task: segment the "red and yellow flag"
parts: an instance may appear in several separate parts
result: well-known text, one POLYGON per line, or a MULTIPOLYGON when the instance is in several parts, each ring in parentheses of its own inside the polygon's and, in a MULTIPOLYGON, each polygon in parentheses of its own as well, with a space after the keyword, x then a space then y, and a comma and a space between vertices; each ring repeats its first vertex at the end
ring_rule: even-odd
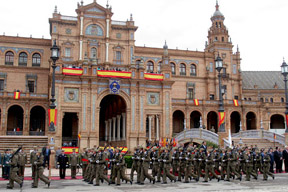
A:
POLYGON ((14 98, 15 100, 19 100, 20 98, 21 93, 19 91, 15 91, 17 92, 14 92, 14 98))
POLYGON ((164 148, 166 145, 166 140, 167 139, 163 138, 163 141, 162 144, 164 148))
POLYGON ((63 68, 62 74, 63 73, 65 75, 77 76, 81 76, 83 73, 83 69, 81 68, 63 68))
POLYGON ((234 99, 233 102, 235 107, 238 107, 239 105, 238 100, 234 99))
POLYGON ((149 80, 159 81, 163 81, 164 79, 164 75, 162 74, 156 74, 148 73, 144 73, 144 79, 149 80))
POLYGON ((286 120, 286 124, 288 127, 288 114, 285 114, 286 120))
POLYGON ((56 125, 57 117, 57 109, 50 109, 48 110, 49 120, 49 126, 51 122, 54 122, 54 125, 56 125))
POLYGON ((81 138, 81 134, 79 132, 78 137, 79 141, 81 138))
POLYGON ((223 112, 219 112, 219 126, 218 124, 219 128, 221 124, 222 125, 225 121, 225 114, 227 113, 223 112))
POLYGON ((199 100, 198 99, 194 99, 194 104, 195 106, 199 106, 199 100))
POLYGON ((101 77, 116 78, 122 78, 131 79, 132 74, 131 72, 119 71, 112 71, 98 70, 97 72, 97 76, 101 77))

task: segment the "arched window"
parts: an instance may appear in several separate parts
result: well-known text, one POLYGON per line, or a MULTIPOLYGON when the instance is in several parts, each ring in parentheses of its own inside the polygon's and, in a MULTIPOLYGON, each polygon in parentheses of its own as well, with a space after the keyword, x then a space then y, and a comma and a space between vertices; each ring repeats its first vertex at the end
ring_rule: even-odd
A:
POLYGON ((7 53, 6 51, 5 58, 5 65, 13 65, 14 63, 14 53, 10 51, 8 51, 7 53))
POLYGON ((28 56, 25 52, 21 52, 19 55, 19 59, 18 64, 20 66, 27 66, 27 62, 28 56))
POLYGON ((180 75, 186 75, 186 68, 185 64, 180 64, 180 75))
POLYGON ((92 49, 91 47, 91 53, 90 58, 95 59, 97 59, 97 49, 93 47, 92 49))
POLYGON ((35 53, 34 55, 33 53, 32 60, 32 66, 40 66, 41 62, 41 57, 39 53, 35 53))
POLYGON ((273 101, 273 98, 270 98, 270 102, 273 103, 274 99, 273 101))
POLYGON ((148 60, 146 67, 146 71, 149 72, 153 72, 154 70, 154 66, 153 62, 149 61, 148 60))
POLYGON ((284 98, 281 98, 281 102, 284 103, 284 98))
POLYGON ((161 68, 162 62, 163 61, 158 62, 157 68, 157 72, 160 73, 161 72, 161 68))
POLYGON ((175 64, 174 63, 170 63, 172 75, 175 75, 176 73, 175 64))
POLYGON ((190 76, 196 76, 196 67, 193 63, 190 67, 190 76))
POLYGON ((136 68, 139 69, 139 66, 141 62, 141 60, 136 60, 135 64, 136 62, 136 68))

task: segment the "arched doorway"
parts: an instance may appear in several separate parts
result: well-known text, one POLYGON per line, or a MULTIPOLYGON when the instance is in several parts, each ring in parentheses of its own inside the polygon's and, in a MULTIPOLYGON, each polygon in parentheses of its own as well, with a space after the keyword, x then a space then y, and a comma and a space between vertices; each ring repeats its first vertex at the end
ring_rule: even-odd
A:
POLYGON ((106 142, 110 142, 113 146, 126 146, 126 127, 127 123, 126 118, 126 112, 127 108, 125 100, 120 96, 118 95, 106 95, 102 100, 100 104, 99 128, 99 140, 100 145, 104 145, 106 142))
POLYGON ((285 121, 283 116, 278 114, 274 115, 272 115, 270 119, 270 129, 285 129, 285 125, 284 121, 285 121))
POLYGON ((36 106, 32 108, 30 112, 30 127, 29 134, 32 135, 45 135, 45 122, 46 112, 44 108, 40 106, 36 106))
POLYGON ((8 110, 7 128, 7 135, 22 135, 23 133, 23 115, 24 111, 23 111, 22 107, 21 107, 17 105, 12 105, 8 110))
POLYGON ((256 120, 256 115, 252 112, 248 112, 246 115, 246 122, 247 130, 253 130, 257 129, 256 120))
POLYGON ((231 133, 238 133, 240 131, 240 127, 241 117, 239 113, 240 112, 235 111, 231 113, 230 119, 231 133))
POLYGON ((78 146, 78 116, 76 112, 65 112, 64 115, 62 122, 62 146, 67 146, 74 147, 78 146))
POLYGON ((183 131, 184 129, 184 113, 182 111, 178 110, 174 112, 173 115, 173 134, 179 133, 183 131))
POLYGON ((216 134, 218 131, 218 116, 216 112, 212 111, 210 111, 207 116, 207 130, 209 130, 214 132, 214 130, 216 134))
POLYGON ((199 128, 200 126, 200 119, 201 115, 200 112, 196 111, 193 111, 190 115, 190 128, 199 128))

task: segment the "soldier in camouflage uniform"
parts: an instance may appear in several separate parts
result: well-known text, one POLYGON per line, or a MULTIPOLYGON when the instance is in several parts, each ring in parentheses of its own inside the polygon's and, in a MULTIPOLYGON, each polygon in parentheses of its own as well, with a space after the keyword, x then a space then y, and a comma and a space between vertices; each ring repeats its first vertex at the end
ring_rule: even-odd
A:
POLYGON ((263 158, 263 180, 267 180, 268 179, 268 175, 272 177, 274 181, 274 177, 275 178, 273 173, 270 172, 270 164, 271 160, 269 154, 266 152, 263 158))
POLYGON ((194 153, 193 148, 189 148, 187 149, 186 162, 185 179, 184 183, 189 183, 188 178, 189 178, 193 177, 197 182, 198 180, 198 176, 195 174, 194 159, 195 154, 194 153))
POLYGON ((159 170, 160 169, 159 167, 159 163, 158 158, 159 160, 159 154, 158 149, 155 145, 152 150, 153 150, 152 155, 152 176, 155 178, 157 175, 157 181, 155 182, 161 182, 161 174, 159 170))
POLYGON ((100 151, 97 156, 96 159, 96 182, 95 186, 99 186, 99 179, 103 179, 107 181, 110 186, 110 182, 106 175, 104 175, 104 172, 106 161, 107 156, 105 152, 104 153, 104 149, 100 149, 100 151))
POLYGON ((175 147, 173 148, 172 161, 172 172, 175 176, 177 172, 178 174, 179 159, 179 152, 177 147, 175 147))
POLYGON ((181 148, 183 147, 179 148, 179 166, 178 177, 178 181, 181 181, 181 177, 184 176, 185 172, 186 162, 186 153, 185 153, 183 148, 181 148))
POLYGON ((228 164, 228 156, 227 151, 223 149, 222 151, 221 164, 221 180, 224 180, 225 178, 225 174, 227 174, 228 164))
POLYGON ((19 153, 19 164, 18 162, 19 170, 19 176, 23 181, 24 179, 25 166, 27 163, 27 157, 26 152, 25 154, 23 147, 19 153))
POLYGON ((133 160, 132 164, 130 176, 130 180, 133 181, 134 179, 134 172, 136 171, 137 174, 138 168, 138 163, 139 159, 137 158, 139 153, 138 151, 139 149, 138 147, 134 147, 134 153, 132 157, 132 162, 133 160))
POLYGON ((239 157, 238 164, 239 162, 238 171, 239 173, 244 172, 242 173, 246 174, 246 166, 245 168, 246 163, 244 158, 245 154, 245 152, 244 148, 242 149, 240 149, 239 152, 239 157))
POLYGON ((247 149, 244 157, 246 164, 246 181, 250 181, 250 175, 252 175, 256 180, 257 178, 257 174, 254 172, 253 167, 253 152, 249 152, 251 151, 248 149, 247 149))
POLYGON ((237 179, 242 180, 242 175, 237 172, 235 168, 236 167, 237 157, 236 153, 230 148, 228 150, 228 161, 227 176, 226 181, 230 181, 231 173, 233 174, 233 179, 235 175, 236 177, 237 175, 237 179))
POLYGON ((87 164, 88 163, 85 173, 84 177, 84 181, 89 182, 90 174, 91 176, 92 165, 91 163, 93 154, 92 149, 89 149, 88 152, 88 160, 87 164))
POLYGON ((85 178, 86 172, 88 164, 89 155, 88 153, 88 149, 85 148, 83 149, 84 151, 81 155, 82 172, 82 175, 85 180, 85 178))
POLYGON ((142 158, 141 174, 140 181, 140 185, 144 185, 144 181, 146 177, 147 178, 151 181, 149 182, 153 181, 153 184, 155 184, 155 178, 153 177, 149 174, 148 173, 150 162, 151 161, 150 157, 150 153, 147 149, 146 147, 144 150, 144 154, 142 158))
POLYGON ((208 178, 210 173, 216 178, 217 178, 218 182, 220 181, 220 176, 219 178, 215 172, 215 168, 214 170, 215 165, 214 163, 215 161, 214 156, 213 149, 209 150, 207 150, 207 156, 205 160, 206 164, 205 169, 205 178, 204 182, 208 182, 208 178))
POLYGON ((142 159, 144 154, 142 145, 140 148, 140 150, 137 157, 138 160, 137 165, 137 169, 138 167, 137 172, 137 184, 140 184, 141 176, 142 172, 141 174, 142 168, 141 170, 142 164, 142 159))
POLYGON ((37 147, 35 146, 34 145, 33 150, 30 154, 30 161, 32 172, 32 180, 34 180, 36 171, 35 172, 36 167, 37 166, 32 163, 36 161, 36 159, 37 147))
POLYGON ((92 155, 90 160, 91 166, 90 172, 88 180, 89 180, 89 183, 87 184, 93 184, 93 180, 95 179, 96 175, 95 176, 96 170, 96 164, 98 149, 96 148, 94 148, 93 153, 93 155, 92 155))
POLYGON ((200 151, 198 157, 198 173, 197 171, 198 175, 198 178, 199 180, 202 175, 204 177, 205 176, 202 172, 203 169, 205 172, 205 168, 206 164, 205 165, 206 154, 204 148, 200 148, 200 151))
POLYGON ((36 171, 32 186, 32 188, 37 188, 38 186, 38 181, 39 179, 43 181, 44 183, 48 185, 49 188, 50 184, 50 181, 48 177, 43 174, 44 172, 44 157, 41 152, 42 151, 38 151, 36 154, 36 159, 32 162, 31 163, 36 166, 35 171, 36 171))
POLYGON ((172 174, 170 172, 172 160, 172 156, 170 154, 170 150, 169 152, 168 148, 164 148, 165 152, 165 155, 163 159, 164 165, 163 181, 162 185, 163 184, 167 184, 167 177, 172 181, 176 182, 176 177, 172 174))
POLYGON ((259 172, 263 173, 262 168, 262 157, 260 152, 258 148, 256 148, 254 154, 255 152, 254 161, 254 170, 257 175, 258 175, 258 171, 259 172))
POLYGON ((76 179, 76 173, 77 167, 79 164, 79 157, 77 153, 74 151, 76 151, 74 148, 72 154, 70 154, 69 158, 69 162, 71 169, 71 177, 72 179, 76 179))
POLYGON ((21 189, 23 185, 23 182, 19 176, 17 175, 19 168, 18 170, 19 155, 14 153, 17 151, 15 150, 13 150, 14 156, 12 155, 13 156, 9 162, 8 162, 11 167, 10 166, 10 171, 9 184, 7 185, 7 189, 13 189, 14 187, 14 181, 18 183, 20 186, 21 189))

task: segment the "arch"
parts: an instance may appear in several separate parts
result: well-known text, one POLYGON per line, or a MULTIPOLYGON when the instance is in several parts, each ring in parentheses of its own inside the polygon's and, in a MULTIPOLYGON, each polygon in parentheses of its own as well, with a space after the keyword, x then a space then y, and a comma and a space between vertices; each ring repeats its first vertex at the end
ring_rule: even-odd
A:
POLYGON ((91 36, 103 36, 104 33, 103 30, 99 25, 95 24, 92 24, 88 26, 85 31, 85 34, 91 36))
POLYGON ((196 69, 197 69, 195 64, 191 64, 190 67, 190 76, 197 76, 197 74, 196 69))
POLYGON ((216 112, 214 111, 210 111, 207 115, 207 130, 209 130, 216 133, 218 132, 218 116, 216 112))
POLYGON ((40 54, 36 52, 36 54, 35 52, 32 56, 32 66, 37 66, 38 68, 41 64, 41 55, 40 54))
POLYGON ((180 69, 179 67, 180 75, 181 75, 185 76, 186 74, 186 65, 184 63, 180 63, 180 69))
POLYGON ((175 63, 171 62, 170 61, 171 71, 172 75, 176 75, 176 67, 175 63))
POLYGON ((14 52, 10 51, 7 51, 5 54, 5 65, 14 65, 14 52))
POLYGON ((193 111, 192 113, 191 111, 190 118, 190 128, 199 128, 200 126, 200 117, 202 116, 200 112, 198 111, 193 111))
POLYGON ((184 113, 180 110, 176 110, 173 114, 173 134, 179 133, 183 131, 184 129, 184 121, 185 117, 184 113))
POLYGON ((7 127, 7 134, 9 135, 11 134, 22 135, 23 131, 23 119, 24 111, 22 107, 18 105, 11 105, 8 110, 7 127))
POLYGON ((271 116, 270 119, 270 129, 285 129, 285 120, 283 116, 279 114, 275 114, 271 116))
POLYGON ((30 127, 29 132, 30 130, 30 135, 44 135, 45 131, 46 114, 46 110, 41 106, 35 106, 31 108, 30 113, 30 127))
MULTIPOLYGON (((128 110, 129 108, 130 110, 130 97, 131 96, 127 95, 127 93, 122 90, 121 89, 118 95, 122 97, 124 100, 126 104, 128 110)), ((106 96, 111 94, 109 89, 106 89, 106 90, 100 93, 98 97, 98 99, 96 105, 99 106, 100 106, 100 104, 104 97, 106 97, 106 96)))
POLYGON ((154 62, 150 61, 149 60, 146 64, 146 71, 149 72, 153 72, 154 70, 154 62))
POLYGON ((257 129, 257 125, 256 116, 254 112, 248 112, 246 115, 246 129, 249 130, 255 130, 257 129))
POLYGON ((25 52, 20 52, 18 61, 18 65, 21 66, 27 66, 28 56, 29 55, 25 52))
POLYGON ((231 113, 230 117, 230 121, 231 133, 237 133, 241 130, 240 129, 241 116, 240 113, 237 111, 235 111, 231 113))

